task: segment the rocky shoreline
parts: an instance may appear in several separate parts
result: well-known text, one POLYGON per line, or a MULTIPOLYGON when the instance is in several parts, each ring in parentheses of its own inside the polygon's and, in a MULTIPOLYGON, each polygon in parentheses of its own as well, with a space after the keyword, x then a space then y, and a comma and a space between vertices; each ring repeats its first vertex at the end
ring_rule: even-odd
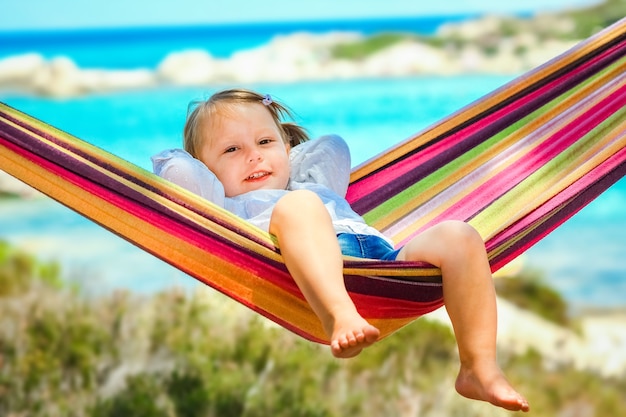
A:
POLYGON ((559 35, 572 30, 573 20, 563 16, 546 16, 525 20, 491 16, 486 16, 480 19, 442 26, 434 36, 425 38, 407 35, 392 44, 358 59, 351 59, 335 56, 336 46, 365 42, 365 38, 358 33, 336 32, 322 34, 300 33, 276 37, 267 44, 253 49, 239 51, 228 58, 217 58, 203 50, 174 51, 163 59, 156 68, 142 68, 127 70, 80 68, 70 58, 62 56, 47 59, 36 53, 13 56, 0 60, 0 90, 56 97, 63 97, 120 90, 153 88, 163 86, 179 86, 266 82, 279 83, 332 79, 399 77, 426 75, 447 76, 465 74, 518 74, 538 66, 570 48, 578 42, 559 35), (550 35, 539 29, 550 27, 550 35))

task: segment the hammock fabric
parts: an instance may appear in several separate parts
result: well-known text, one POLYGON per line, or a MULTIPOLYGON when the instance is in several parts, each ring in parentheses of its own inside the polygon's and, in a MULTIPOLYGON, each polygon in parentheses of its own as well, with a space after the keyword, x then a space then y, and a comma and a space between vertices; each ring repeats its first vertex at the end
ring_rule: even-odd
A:
MULTIPOLYGON (((425 228, 447 218, 468 221, 483 235, 494 272, 529 248, 626 174, 626 18, 540 67, 524 75, 354 170, 347 198, 358 212, 400 245, 425 228)), ((321 325, 292 280, 270 235, 204 200, 132 164, 5 105, 0 103, 0 168, 147 251, 309 340, 326 343, 321 325)), ((345 259, 345 283, 359 311, 386 336, 419 317, 444 305, 439 270, 426 264, 345 259)))

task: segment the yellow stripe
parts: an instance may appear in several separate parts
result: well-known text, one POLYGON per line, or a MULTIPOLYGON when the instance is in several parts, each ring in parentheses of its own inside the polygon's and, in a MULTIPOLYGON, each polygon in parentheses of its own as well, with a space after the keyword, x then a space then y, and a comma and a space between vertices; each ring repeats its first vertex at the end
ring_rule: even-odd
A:
MULTIPOLYGON (((479 157, 462 166, 443 181, 424 191, 423 195, 416 196, 415 200, 420 204, 408 204, 393 215, 405 216, 422 205, 428 204, 429 200, 434 198, 446 200, 444 204, 434 207, 410 225, 403 227, 401 231, 393 235, 392 239, 396 242, 403 241, 411 236, 445 211, 465 198, 486 182, 497 176, 540 146, 557 131, 585 113, 600 100, 613 93, 620 87, 619 82, 606 88, 602 95, 593 100, 587 99, 591 94, 600 90, 603 85, 623 74, 623 70, 617 65, 605 74, 605 77, 599 78, 585 86, 556 105, 552 111, 539 117, 535 117, 531 114, 521 128, 513 132, 497 143, 492 145, 487 152, 483 152, 479 157), (513 154, 507 162, 487 170, 479 171, 486 163, 509 148, 520 143, 522 139, 534 135, 533 140, 513 154), (454 195, 450 186, 457 184, 462 178, 473 175, 472 183, 465 183, 462 190, 454 189, 454 195), (548 120, 557 123, 548 130, 542 131, 541 126, 546 124, 548 120), (566 117, 556 119, 556 115, 564 114, 567 110, 572 113, 566 117)), ((502 224, 479 222, 472 222, 485 239, 493 235, 497 230, 501 230, 502 224)), ((377 222, 374 227, 382 227, 377 222)), ((498 205, 498 210, 503 209, 498 205)), ((453 161, 452 166, 457 162, 453 161)))
POLYGON ((377 156, 363 163, 354 170, 351 177, 351 183, 390 163, 412 150, 457 127, 522 91, 540 80, 573 63, 622 35, 626 30, 626 18, 618 22, 594 36, 580 43, 570 50, 495 91, 487 96, 469 105, 433 126, 377 156))

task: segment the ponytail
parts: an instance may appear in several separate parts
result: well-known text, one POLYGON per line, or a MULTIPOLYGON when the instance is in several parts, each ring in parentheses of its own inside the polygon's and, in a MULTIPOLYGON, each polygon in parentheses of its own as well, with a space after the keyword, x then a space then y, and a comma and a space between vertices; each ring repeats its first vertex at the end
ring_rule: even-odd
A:
POLYGON ((281 125, 287 141, 292 148, 296 146, 309 140, 309 137, 305 129, 301 126, 291 122, 282 122, 281 125))

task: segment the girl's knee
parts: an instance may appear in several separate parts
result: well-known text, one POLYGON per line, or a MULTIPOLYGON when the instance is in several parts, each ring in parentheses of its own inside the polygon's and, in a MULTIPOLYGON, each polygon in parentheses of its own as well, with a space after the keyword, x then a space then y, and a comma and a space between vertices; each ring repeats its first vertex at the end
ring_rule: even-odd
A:
POLYGON ((279 199, 272 211, 272 222, 279 221, 283 221, 291 218, 300 220, 305 219, 313 213, 323 210, 325 210, 323 203, 319 196, 313 192, 308 190, 294 190, 279 199))
POLYGON ((445 240, 447 244, 464 247, 478 246, 484 249, 484 242, 477 230, 466 222, 453 220, 443 222, 438 225, 440 229, 440 236, 445 240))
POLYGON ((315 207, 323 204, 319 196, 310 190, 295 190, 289 192, 279 199, 275 206, 275 209, 283 210, 304 209, 308 207, 315 207))

